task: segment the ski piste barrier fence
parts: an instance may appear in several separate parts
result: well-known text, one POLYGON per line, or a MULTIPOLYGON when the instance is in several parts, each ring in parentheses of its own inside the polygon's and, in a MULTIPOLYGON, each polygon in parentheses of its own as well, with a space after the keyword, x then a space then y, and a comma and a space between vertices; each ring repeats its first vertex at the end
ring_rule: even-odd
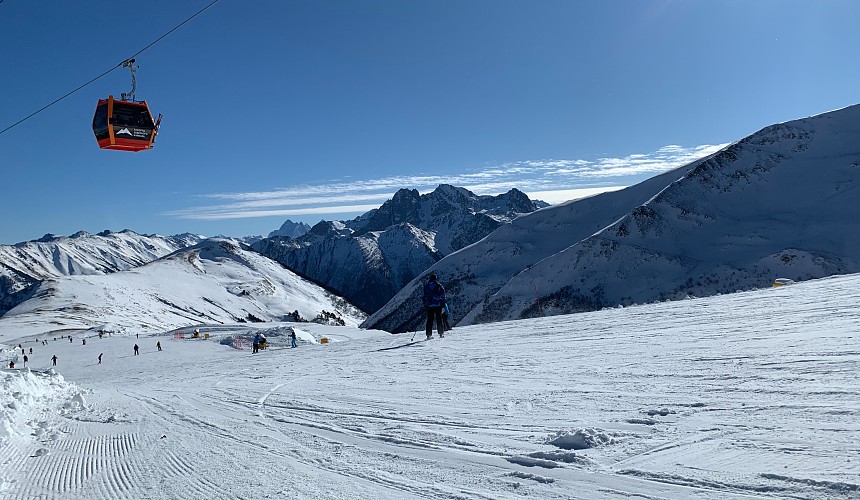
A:
POLYGON ((237 335, 233 335, 231 345, 235 349, 241 350, 247 348, 248 344, 247 340, 237 335))
MULTIPOLYGON (((210 337, 209 333, 205 333, 201 335, 199 332, 195 332, 191 334, 189 338, 196 339, 202 338, 208 340, 210 337)), ((174 339, 178 339, 180 340, 185 339, 185 333, 181 330, 175 330, 174 333, 174 339)))

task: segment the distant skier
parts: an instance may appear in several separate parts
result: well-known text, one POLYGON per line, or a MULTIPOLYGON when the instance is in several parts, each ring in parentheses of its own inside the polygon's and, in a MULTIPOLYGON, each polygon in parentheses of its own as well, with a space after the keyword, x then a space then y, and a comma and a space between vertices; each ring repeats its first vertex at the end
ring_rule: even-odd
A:
POLYGON ((160 341, 157 341, 157 349, 158 351, 162 351, 162 347, 161 346, 160 341))
POLYGON ((29 354, 32 354, 33 352, 32 346, 30 349, 29 347, 29 354))
POLYGON ((9 368, 12 369, 14 369, 15 365, 14 367, 14 361, 12 360, 10 360, 9 364, 9 368))
POLYGON ((102 359, 103 353, 100 353, 98 356, 98 364, 102 364, 102 359))
POLYGON ((27 355, 24 355, 23 358, 23 362, 24 368, 26 368, 28 363, 29 359, 27 355))
POLYGON ((56 366, 58 358, 56 355, 53 355, 51 359, 52 359, 52 366, 56 366))
POLYGON ((290 337, 291 343, 291 348, 296 348, 297 346, 297 339, 295 331, 291 329, 290 337))
POLYGON ((139 347, 136 343, 133 348, 134 350, 134 355, 139 355, 139 347))
POLYGON ((72 337, 71 336, 67 337, 69 338, 69 342, 72 343, 73 341, 72 337))
POLYGON ((428 340, 432 338, 432 333, 434 318, 436 322, 438 334, 440 338, 444 336, 445 329, 442 317, 442 310, 445 304, 446 298, 444 287, 438 282, 436 274, 430 274, 428 281, 424 287, 423 303, 427 314, 426 329, 426 335, 428 340))
POLYGON ((86 338, 82 339, 82 345, 86 345, 86 339, 84 339, 86 338))
POLYGON ((256 334, 253 339, 252 346, 252 353, 257 353, 259 352, 260 336, 259 334, 256 334))

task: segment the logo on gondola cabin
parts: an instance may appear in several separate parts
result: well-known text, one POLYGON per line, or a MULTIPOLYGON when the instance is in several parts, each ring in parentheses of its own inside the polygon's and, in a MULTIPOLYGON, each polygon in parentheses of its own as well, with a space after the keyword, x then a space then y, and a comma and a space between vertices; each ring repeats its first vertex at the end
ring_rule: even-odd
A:
POLYGON ((132 132, 127 128, 123 128, 116 132, 116 134, 125 134, 133 136, 132 132))

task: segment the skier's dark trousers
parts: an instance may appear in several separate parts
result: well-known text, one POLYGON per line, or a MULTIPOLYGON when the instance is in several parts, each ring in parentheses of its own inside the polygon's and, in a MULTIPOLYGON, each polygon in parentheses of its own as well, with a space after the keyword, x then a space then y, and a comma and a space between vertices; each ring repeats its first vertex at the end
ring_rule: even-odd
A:
POLYGON ((426 331, 427 339, 432 338, 432 332, 434 319, 436 323, 439 336, 442 337, 445 330, 443 325, 442 312, 444 308, 446 299, 445 290, 443 286, 438 282, 436 274, 431 274, 427 282, 424 287, 423 303, 427 314, 426 331))

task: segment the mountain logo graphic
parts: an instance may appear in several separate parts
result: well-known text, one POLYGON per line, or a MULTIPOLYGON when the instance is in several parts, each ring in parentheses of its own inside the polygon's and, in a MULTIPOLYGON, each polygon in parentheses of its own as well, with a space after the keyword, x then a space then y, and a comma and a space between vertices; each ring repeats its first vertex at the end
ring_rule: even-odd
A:
POLYGON ((127 128, 123 128, 116 132, 116 134, 122 134, 133 135, 131 131, 127 128))

